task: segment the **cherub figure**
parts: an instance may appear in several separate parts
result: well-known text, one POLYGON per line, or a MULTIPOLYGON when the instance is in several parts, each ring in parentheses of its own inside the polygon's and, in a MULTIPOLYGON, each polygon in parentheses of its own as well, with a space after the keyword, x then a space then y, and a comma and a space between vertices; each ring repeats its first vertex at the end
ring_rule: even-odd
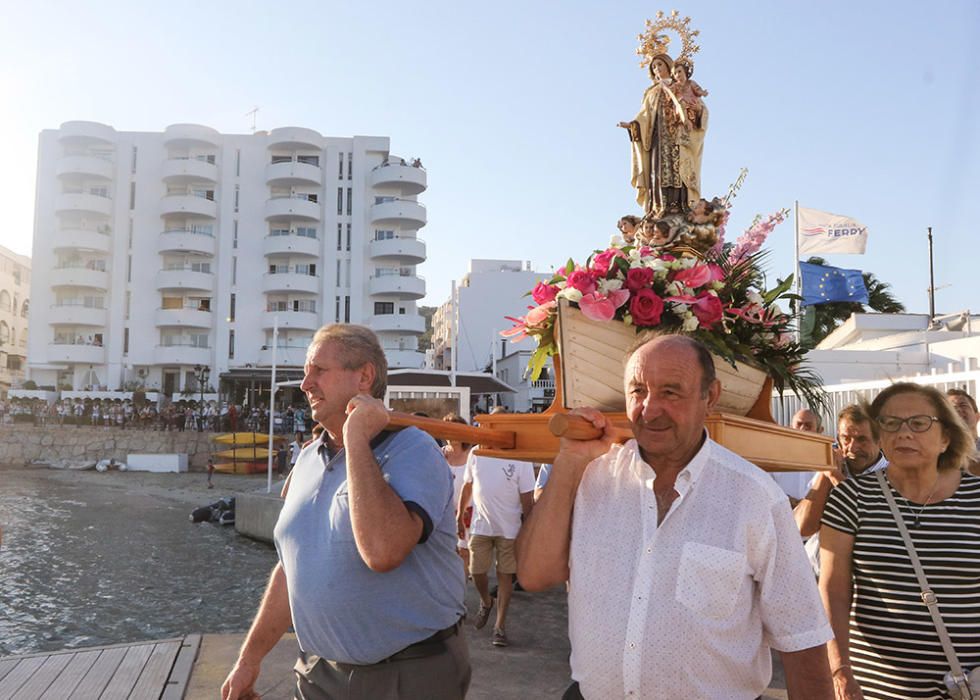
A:
POLYGON ((625 215, 618 220, 617 227, 621 233, 626 244, 631 245, 635 242, 638 226, 640 222, 639 217, 632 215, 625 215))

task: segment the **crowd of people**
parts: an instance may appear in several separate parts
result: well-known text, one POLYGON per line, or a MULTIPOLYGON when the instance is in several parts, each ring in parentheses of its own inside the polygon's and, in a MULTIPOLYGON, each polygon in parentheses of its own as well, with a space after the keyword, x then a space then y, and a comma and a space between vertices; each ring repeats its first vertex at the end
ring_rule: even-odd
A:
MULTIPOLYGON (((258 405, 251 408, 228 402, 185 400, 163 404, 145 401, 138 404, 130 399, 97 399, 65 398, 50 402, 39 397, 0 400, 0 423, 27 423, 39 426, 48 425, 172 431, 228 432, 244 431, 265 433, 268 429, 269 411, 265 405, 258 405)), ((300 405, 289 405, 277 415, 274 425, 274 433, 281 434, 305 433, 308 429, 308 409, 300 405)))

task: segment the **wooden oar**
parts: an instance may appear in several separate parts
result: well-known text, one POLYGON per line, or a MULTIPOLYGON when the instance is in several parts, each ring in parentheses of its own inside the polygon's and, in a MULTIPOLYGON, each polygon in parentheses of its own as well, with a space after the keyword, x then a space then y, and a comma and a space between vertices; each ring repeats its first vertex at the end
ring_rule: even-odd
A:
POLYGON ((516 437, 514 431, 504 430, 499 430, 430 418, 417 416, 397 411, 390 411, 389 427, 395 428, 418 427, 436 438, 458 441, 487 447, 505 449, 514 449, 516 442, 516 437))

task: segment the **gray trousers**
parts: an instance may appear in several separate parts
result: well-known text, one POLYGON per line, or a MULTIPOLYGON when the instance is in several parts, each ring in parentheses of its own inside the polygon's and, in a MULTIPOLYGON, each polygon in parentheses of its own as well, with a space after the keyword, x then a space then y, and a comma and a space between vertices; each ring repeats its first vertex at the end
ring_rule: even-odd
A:
POLYGON ((294 700, 442 700, 463 700, 469 687, 471 672, 467 645, 461 631, 445 640, 445 651, 423 658, 406 659, 364 666, 329 661, 312 655, 299 659, 294 668, 297 679, 294 700))

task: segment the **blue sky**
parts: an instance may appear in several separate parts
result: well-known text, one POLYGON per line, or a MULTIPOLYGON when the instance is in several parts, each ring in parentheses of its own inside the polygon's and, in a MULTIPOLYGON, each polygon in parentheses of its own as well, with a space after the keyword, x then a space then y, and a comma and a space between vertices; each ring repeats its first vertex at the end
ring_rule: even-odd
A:
MULTIPOLYGON (((0 2, 5 21, 0 28, 0 124, 8 153, 0 184, 8 224, 0 234, 0 244, 29 255, 31 246, 37 133, 72 119, 91 119, 125 130, 160 130, 174 122, 203 123, 224 132, 247 132, 251 122, 245 113, 258 104, 258 129, 299 124, 331 136, 390 135, 393 153, 421 158, 429 171, 427 261, 421 270, 430 291, 423 304, 441 304, 471 257, 529 259, 536 270, 549 270, 569 257, 581 259, 608 240, 618 216, 634 211, 626 136, 615 124, 634 115, 648 80, 634 53, 645 19, 672 6, 635 2, 310 2, 0 2)), ((710 115, 701 185, 705 195, 724 195, 742 166, 750 172, 735 205, 728 235, 731 240, 758 214, 800 204, 854 216, 871 228, 866 256, 828 256, 833 265, 874 271, 914 313, 927 311, 927 225, 934 228, 938 312, 980 311, 973 207, 980 189, 980 2, 953 0, 929 5, 907 2, 690 2, 676 6, 701 32, 694 78, 707 90, 710 115)), ((793 266, 792 223, 787 221, 770 238, 772 277, 788 275, 793 266)))

